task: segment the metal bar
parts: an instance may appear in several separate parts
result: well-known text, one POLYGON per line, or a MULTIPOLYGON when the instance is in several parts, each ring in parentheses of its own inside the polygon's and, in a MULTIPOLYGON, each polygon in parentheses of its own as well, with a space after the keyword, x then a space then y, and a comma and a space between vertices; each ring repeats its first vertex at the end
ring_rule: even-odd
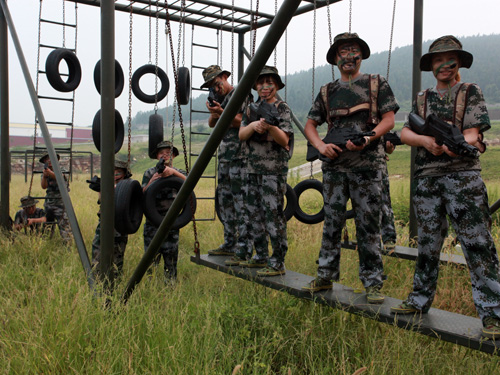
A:
POLYGON ((69 220, 75 241, 84 270, 90 287, 93 288, 94 282, 90 264, 82 236, 71 200, 65 183, 51 138, 40 103, 38 100, 34 86, 30 76, 28 67, 22 50, 21 45, 5 0, 0 0, 0 4, 4 12, 10 32, 18 57, 20 64, 26 83, 39 123, 49 156, 52 162, 57 182, 61 195, 69 220))
MULTIPOLYGON (((50 45, 40 44, 40 47, 52 49, 58 49, 62 48, 60 46, 56 46, 50 45)), ((75 52, 75 49, 73 48, 65 48, 73 52, 75 52)))
MULTIPOLYGON (((114 214, 115 210, 114 193, 114 163, 115 155, 114 151, 115 135, 115 126, 101 126, 101 198, 101 237, 100 241, 101 251, 101 257, 99 267, 100 275, 106 278, 107 286, 111 286, 113 280, 112 263, 114 239, 114 214)), ((115 66, 115 19, 114 15, 115 9, 113 0, 103 0, 101 3, 101 89, 101 124, 115 124, 115 76, 114 72, 115 66)))
POLYGON ((8 50, 7 23, 4 13, 0 7, 0 182, 0 226, 4 229, 9 229, 10 225, 9 220, 10 201, 9 188, 10 184, 9 177, 9 167, 10 163, 9 154, 9 89, 8 50))
POLYGON ((240 81, 243 75, 244 71, 244 53, 245 49, 244 44, 244 34, 238 34, 238 46, 237 50, 238 72, 238 82, 240 81))
MULTIPOLYGON (((414 0, 414 24, 413 47, 413 62, 412 85, 412 98, 415 98, 417 94, 421 89, 421 72, 419 66, 422 54, 423 24, 423 0, 414 0)), ((416 239, 418 235, 418 230, 416 217, 413 204, 413 193, 411 188, 410 191, 409 224, 409 235, 410 239, 416 239)), ((415 168, 416 147, 411 147, 411 160, 410 173, 411 183, 413 183, 415 168)))
POLYGON ((55 21, 43 19, 40 19, 41 22, 52 24, 63 26, 69 27, 76 28, 76 25, 74 24, 69 24, 55 21))
POLYGON ((495 202, 495 203, 491 205, 489 209, 490 213, 491 214, 495 213, 500 207, 500 199, 495 202))
POLYGON ((171 227, 209 163, 226 132, 252 87, 255 81, 280 39, 300 3, 300 0, 285 0, 278 11, 274 20, 263 39, 247 69, 224 110, 211 135, 207 141, 200 155, 178 193, 162 222, 147 251, 139 263, 127 285, 122 298, 126 302, 154 259, 162 242, 166 238, 171 227))

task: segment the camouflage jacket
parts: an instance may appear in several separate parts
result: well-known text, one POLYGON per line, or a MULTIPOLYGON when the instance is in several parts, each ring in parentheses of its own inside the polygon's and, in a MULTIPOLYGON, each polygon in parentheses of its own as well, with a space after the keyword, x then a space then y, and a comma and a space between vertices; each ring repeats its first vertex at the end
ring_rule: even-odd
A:
MULTIPOLYGON (((63 207, 62 199, 59 188, 55 179, 49 178, 47 179, 48 185, 46 192, 46 197, 44 207, 48 207, 52 206, 63 207)), ((66 185, 68 192, 70 191, 68 179, 65 174, 63 175, 66 185)), ((42 177, 43 179, 43 174, 42 177)))
MULTIPOLYGON (((236 159, 240 159, 244 156, 241 152, 241 143, 239 139, 239 129, 237 128, 230 127, 221 142, 219 147, 219 151, 218 155, 219 161, 225 162, 229 162, 236 159)), ((243 113, 245 109, 253 100, 252 94, 249 94, 247 98, 239 109, 238 114, 243 113)), ((234 92, 234 88, 226 96, 221 104, 221 108, 225 108, 227 105, 234 92)))
MULTIPOLYGON (((247 157, 247 173, 279 175, 286 175, 288 172, 288 161, 291 157, 290 152, 273 140, 258 142, 251 138, 242 145, 242 153, 247 157)), ((290 146, 293 139, 293 129, 291 123, 291 110, 285 101, 278 102, 277 108, 279 115, 282 120, 279 125, 279 128, 290 135, 290 146)), ((247 126, 249 117, 249 109, 248 107, 243 115, 242 126, 247 126)))
MULTIPOLYGON (((359 152, 344 151, 335 160, 324 162, 322 168, 326 170, 335 170, 341 172, 353 172, 382 169, 385 162, 385 152, 381 142, 373 142, 370 146, 359 152)), ((350 82, 344 82, 338 79, 329 86, 328 97, 330 109, 344 109, 351 108, 364 103, 370 103, 370 74, 362 74, 350 82)), ((354 128, 360 131, 370 131, 374 128, 369 122, 369 109, 358 111, 347 116, 340 116, 331 119, 333 129, 338 128, 354 128)), ((390 87, 385 78, 380 76, 377 103, 379 116, 391 111, 395 113, 399 110, 399 106, 390 87)), ((327 122, 327 110, 320 91, 309 112, 307 117, 320 125, 327 122)))
MULTIPOLYGON (((423 147, 417 147, 417 153, 415 159, 415 177, 445 175, 453 172, 462 171, 480 171, 481 169, 479 158, 451 157, 444 153, 438 156, 434 156, 423 147)), ((491 127, 489 117, 482 92, 477 84, 470 84, 466 98, 464 116, 463 120, 462 131, 471 128, 477 127, 481 133, 487 130, 491 127)), ((426 115, 434 114, 443 120, 452 123, 454 116, 456 95, 461 85, 457 84, 451 88, 451 92, 447 93, 442 97, 435 87, 427 90, 426 107, 425 111, 426 115)), ((416 100, 413 104, 412 112, 418 114, 416 100)), ((407 121, 404 126, 409 128, 409 124, 407 121)), ((423 91, 417 95, 425 95, 423 91)))
MULTIPOLYGON (((165 215, 168 210, 172 204, 173 200, 177 197, 177 190, 169 188, 165 188, 157 195, 155 200, 158 211, 160 214, 165 215)), ((156 168, 152 167, 145 171, 142 181, 142 187, 144 188, 149 182, 153 176, 156 172, 156 168)), ((175 169, 185 175, 185 172, 176 168, 175 169)))
MULTIPOLYGON (((34 213, 32 215, 28 215, 24 209, 19 210, 16 214, 14 220, 14 224, 23 224, 23 225, 27 224, 28 219, 31 218, 41 218, 45 216, 45 212, 44 210, 40 208, 36 208, 34 213)), ((33 228, 38 229, 42 225, 39 223, 33 224, 33 228)))

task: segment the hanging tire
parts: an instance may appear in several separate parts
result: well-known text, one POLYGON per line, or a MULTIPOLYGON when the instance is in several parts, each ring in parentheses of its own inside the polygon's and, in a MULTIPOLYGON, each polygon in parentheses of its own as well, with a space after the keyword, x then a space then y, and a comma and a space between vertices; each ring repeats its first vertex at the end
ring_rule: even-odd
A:
MULTIPOLYGON (((119 112, 115 108, 115 141, 114 150, 115 154, 120 150, 123 144, 124 138, 124 125, 123 120, 119 112)), ((100 153, 101 149, 101 110, 98 110, 94 118, 92 126, 92 135, 95 146, 100 153)))
POLYGON ((295 212, 297 208, 297 196, 293 188, 288 184, 286 186, 286 191, 285 195, 286 199, 286 205, 284 209, 284 214, 287 221, 288 221, 293 217, 295 212))
POLYGON ((155 150, 156 152, 156 147, 159 143, 163 141, 164 136, 163 121, 163 116, 156 114, 152 114, 149 118, 149 126, 148 149, 148 154, 151 159, 156 159, 155 150))
POLYGON ((52 51, 47 58, 45 68, 47 78, 51 86, 56 90, 62 92, 67 92, 74 91, 80 84, 82 74, 81 67, 78 58, 72 50, 60 48, 52 51), (68 77, 67 82, 63 80, 59 71, 59 64, 64 59, 68 67, 68 77))
POLYGON ((162 69, 151 64, 146 64, 137 69, 134 73, 131 80, 132 90, 135 96, 140 100, 146 103, 152 103, 159 102, 165 98, 168 93, 169 89, 169 82, 168 78, 166 74, 162 69), (154 94, 152 95, 145 94, 141 89, 139 83, 140 79, 146 74, 156 74, 156 69, 158 69, 158 78, 161 84, 161 87, 156 96, 154 94))
MULTIPOLYGON (((157 180, 150 185, 148 189, 144 192, 143 207, 145 216, 154 226, 159 227, 163 220, 164 216, 158 210, 156 203, 156 197, 163 189, 170 188, 179 191, 184 181, 183 179, 176 177, 166 177, 157 180)), ((181 212, 170 229, 179 229, 188 224, 191 220, 194 212, 191 212, 191 200, 193 203, 193 208, 196 212, 196 197, 193 191, 186 202, 181 212)))
MULTIPOLYGON (((124 74, 121 66, 118 61, 115 60, 115 98, 119 97, 123 90, 124 86, 124 74)), ((94 70, 94 75, 93 73, 95 87, 99 94, 101 94, 101 59, 96 64, 94 70)))
POLYGON ((188 105, 190 98, 190 90, 191 86, 189 69, 185 67, 180 67, 178 70, 178 100, 179 104, 184 105, 188 105))
POLYGON ((141 185, 138 181, 130 179, 124 179, 117 184, 115 188, 115 229, 121 234, 132 234, 137 232, 141 224, 143 215, 143 194, 141 185))
POLYGON ((313 179, 309 179, 300 182, 294 187, 295 195, 296 193, 297 203, 296 208, 294 216, 295 216, 297 220, 306 224, 316 224, 324 220, 324 206, 318 213, 310 215, 306 213, 301 209, 300 204, 300 196, 305 190, 312 189, 317 190, 323 197, 323 185, 321 181, 313 179))

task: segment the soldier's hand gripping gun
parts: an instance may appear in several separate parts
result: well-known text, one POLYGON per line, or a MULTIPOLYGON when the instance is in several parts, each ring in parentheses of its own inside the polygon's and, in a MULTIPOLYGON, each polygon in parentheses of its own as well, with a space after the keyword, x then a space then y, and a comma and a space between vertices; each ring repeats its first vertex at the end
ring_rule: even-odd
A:
POLYGON ((384 142, 385 142, 389 141, 392 145, 396 146, 401 145, 403 144, 400 138, 396 132, 389 132, 383 135, 384 142))
POLYGON ((477 148, 467 143, 463 135, 457 126, 448 123, 440 119, 434 114, 429 115, 426 120, 414 113, 410 113, 409 118, 409 123, 411 130, 420 135, 433 136, 438 145, 446 145, 450 151, 458 155, 466 157, 477 157, 479 152, 477 148))
MULTIPOLYGON (((332 128, 327 134, 323 141, 324 143, 329 144, 333 144, 339 147, 345 151, 347 142, 349 139, 355 146, 360 146, 366 143, 365 136, 374 136, 376 133, 372 131, 366 132, 362 132, 358 130, 351 128, 332 128)), ((307 148, 306 161, 313 161, 319 159, 323 161, 331 161, 331 159, 323 155, 308 142, 307 143, 307 148)))
POLYGON ((164 172, 165 168, 165 160, 162 158, 161 157, 155 167, 156 171, 158 174, 162 174, 164 172))
MULTIPOLYGON (((89 183, 89 188, 94 191, 99 192, 100 192, 101 185, 100 178, 96 175, 94 175, 90 180, 86 180, 87 183, 89 183)), ((48 217, 48 214, 47 215, 48 217)))
POLYGON ((216 91, 212 88, 209 89, 209 94, 207 100, 209 102, 209 106, 212 107, 213 107, 217 104, 215 102, 221 103, 219 98, 215 92, 216 91))
MULTIPOLYGON (((283 120, 280 118, 279 113, 275 105, 268 103, 264 100, 258 103, 251 103, 249 106, 249 122, 258 121, 263 118, 266 123, 273 126, 278 126, 283 120)), ((262 134, 255 133, 252 135, 252 139, 258 142, 262 142, 267 140, 267 133, 262 134)))

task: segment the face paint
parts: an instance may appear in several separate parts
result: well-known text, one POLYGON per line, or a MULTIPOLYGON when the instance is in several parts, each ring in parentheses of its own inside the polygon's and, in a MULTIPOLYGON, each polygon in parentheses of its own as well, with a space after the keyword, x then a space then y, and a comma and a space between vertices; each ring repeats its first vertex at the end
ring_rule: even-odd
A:
POLYGON ((434 76, 437 76, 443 68, 452 70, 456 68, 457 66, 456 60, 452 59, 439 65, 434 71, 434 76))
POLYGON ((267 79, 260 82, 258 82, 256 86, 259 97, 260 97, 267 100, 271 99, 275 96, 276 92, 276 86, 274 82, 271 80, 267 79))

